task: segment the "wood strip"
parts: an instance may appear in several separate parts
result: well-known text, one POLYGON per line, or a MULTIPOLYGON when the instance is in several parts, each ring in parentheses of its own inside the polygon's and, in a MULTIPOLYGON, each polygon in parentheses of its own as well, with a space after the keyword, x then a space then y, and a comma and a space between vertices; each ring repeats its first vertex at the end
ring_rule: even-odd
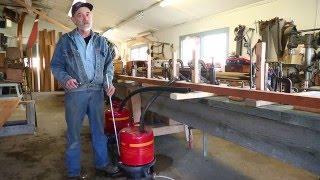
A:
POLYGON ((50 91, 55 91, 55 83, 53 75, 51 71, 50 66, 51 59, 53 55, 55 48, 55 47, 56 46, 52 45, 47 46, 50 48, 48 48, 49 52, 49 57, 48 61, 47 72, 50 78, 49 77, 50 81, 50 91))
POLYGON ((265 74, 267 69, 265 69, 265 62, 266 48, 266 44, 265 42, 261 42, 256 44, 256 64, 257 68, 256 77, 256 89, 259 90, 265 90, 265 74))
POLYGON ((176 100, 194 99, 199 98, 210 97, 215 95, 213 93, 203 92, 191 92, 189 93, 172 93, 170 94, 170 98, 176 100))
POLYGON ((40 80, 40 91, 43 92, 44 90, 44 50, 45 52, 44 47, 44 31, 39 31, 39 56, 40 54, 39 63, 39 77, 38 77, 40 80))
MULTIPOLYGON (((275 92, 256 90, 245 89, 233 87, 223 87, 215 85, 198 83, 181 82, 177 82, 173 84, 176 87, 188 87, 195 91, 201 91, 206 92, 213 93, 217 95, 229 96, 233 96, 253 99, 257 100, 261 100, 275 102, 283 104, 313 108, 320 109, 320 98, 314 97, 309 97, 305 95, 301 95, 292 93, 291 94, 279 92, 275 92)), ((120 75, 116 77, 123 80, 128 80, 135 81, 141 83, 145 83, 157 85, 164 85, 168 82, 166 80, 154 79, 150 79, 139 77, 133 77, 124 75, 120 75)))
POLYGON ((0 115, 1 113, 0 120, 0 127, 4 126, 3 125, 9 118, 16 108, 19 102, 19 98, 0 98, 0 115))
POLYGON ((170 134, 182 132, 184 131, 184 125, 169 125, 171 126, 166 126, 153 128, 153 132, 154 136, 158 136, 170 134))
POLYGON ((49 90, 50 92, 50 78, 49 61, 49 51, 50 37, 49 33, 46 28, 45 30, 43 30, 44 33, 43 38, 44 44, 43 48, 44 52, 44 60, 43 58, 44 64, 44 68, 43 66, 44 74, 44 91, 48 92, 49 90))

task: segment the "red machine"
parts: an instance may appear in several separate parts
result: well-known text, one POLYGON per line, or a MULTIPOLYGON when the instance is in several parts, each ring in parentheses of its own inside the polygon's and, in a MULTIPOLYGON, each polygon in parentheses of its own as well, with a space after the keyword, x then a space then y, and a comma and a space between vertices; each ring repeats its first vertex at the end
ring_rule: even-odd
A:
MULTIPOLYGON (((162 92, 173 92, 184 93, 191 92, 189 88, 160 87, 159 87, 144 87, 146 88, 141 88, 132 92, 124 99, 120 105, 115 107, 114 112, 115 123, 118 131, 119 131, 119 140, 120 160, 119 165, 122 170, 126 173, 127 178, 132 179, 152 179, 153 175, 153 165, 155 164, 154 149, 154 137, 152 129, 144 126, 144 117, 149 107, 160 94, 162 92), (141 115, 139 124, 133 125, 131 116, 130 112, 126 109, 124 107, 127 101, 135 94, 148 91, 156 91, 158 92, 146 105, 144 110, 141 115)), ((112 132, 114 135, 112 115, 111 110, 105 112, 106 124, 106 132, 112 132)))
MULTIPOLYGON (((114 103, 114 113, 115 123, 117 128, 117 132, 118 134, 120 130, 124 128, 129 127, 131 126, 133 121, 130 111, 124 108, 120 111, 119 110, 119 104, 114 103)), ((113 121, 112 114, 110 109, 106 109, 105 112, 105 133, 110 135, 114 135, 113 121)))
POLYGON ((146 127, 144 131, 142 132, 141 133, 138 126, 134 126, 129 128, 125 128, 120 131, 120 152, 121 156, 120 157, 120 161, 124 164, 131 166, 139 166, 151 163, 154 159, 154 137, 152 129, 146 127))

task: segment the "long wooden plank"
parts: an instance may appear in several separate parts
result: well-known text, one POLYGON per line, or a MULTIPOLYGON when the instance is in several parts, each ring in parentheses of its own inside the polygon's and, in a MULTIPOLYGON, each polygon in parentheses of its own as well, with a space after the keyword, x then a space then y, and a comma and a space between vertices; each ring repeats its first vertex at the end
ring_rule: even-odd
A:
POLYGON ((19 102, 19 98, 0 98, 0 115, 1 113, 0 120, 0 127, 4 126, 3 125, 9 118, 14 111, 17 106, 19 102))
POLYGON ((13 1, 20 5, 24 7, 29 11, 39 15, 40 17, 41 18, 57 26, 58 26, 67 31, 69 31, 72 29, 68 27, 62 23, 50 17, 46 14, 45 13, 40 11, 35 8, 31 7, 27 5, 26 4, 23 0, 15 0, 13 1))
MULTIPOLYGON (((275 102, 283 104, 313 108, 320 109, 320 98, 316 97, 310 97, 305 95, 301 95, 292 93, 291 94, 278 92, 274 92, 257 90, 244 89, 240 88, 230 87, 223 87, 215 85, 199 83, 180 82, 176 82, 173 86, 180 87, 188 87, 195 91, 201 91, 206 92, 213 93, 217 95, 229 96, 233 96, 253 99, 257 100, 261 100, 275 102)), ((123 75, 118 75, 118 79, 134 81, 141 83, 145 83, 157 85, 164 85, 168 82, 165 80, 155 79, 151 79, 139 77, 134 77, 123 75)))
POLYGON ((153 128, 153 130, 154 136, 158 136, 170 134, 182 132, 184 131, 184 125, 172 125, 168 126, 158 127, 153 128))
MULTIPOLYGON (((47 72, 50 78, 49 77, 50 81, 50 91, 55 91, 55 86, 54 77, 48 64, 47 69, 48 72, 47 72)), ((55 47, 55 45, 48 45, 49 55, 48 63, 50 64, 54 51, 55 47)))
POLYGON ((215 95, 212 93, 205 92, 201 92, 197 91, 199 92, 182 93, 172 93, 170 94, 170 98, 176 100, 194 99, 199 98, 210 97, 215 95))
POLYGON ((44 55, 45 50, 44 35, 44 29, 43 31, 39 31, 39 56, 40 54, 39 63, 39 77, 38 77, 40 80, 40 91, 43 92, 44 90, 44 55))

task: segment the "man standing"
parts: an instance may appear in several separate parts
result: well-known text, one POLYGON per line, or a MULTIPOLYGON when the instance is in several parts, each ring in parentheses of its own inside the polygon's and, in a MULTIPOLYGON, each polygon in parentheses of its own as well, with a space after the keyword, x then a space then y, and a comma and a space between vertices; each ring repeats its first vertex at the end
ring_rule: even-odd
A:
POLYGON ((65 114, 67 126, 67 139, 66 164, 68 171, 68 177, 71 179, 86 179, 86 175, 82 172, 80 163, 81 155, 80 133, 84 116, 87 115, 89 120, 94 156, 94 160, 96 171, 108 175, 115 175, 119 170, 116 166, 112 165, 107 154, 107 144, 103 126, 104 122, 103 114, 104 110, 104 89, 108 96, 112 96, 115 90, 112 84, 113 74, 113 66, 112 62, 113 56, 111 49, 107 44, 108 40, 91 30, 92 26, 92 13, 93 5, 89 3, 76 2, 72 7, 72 15, 71 19, 77 27, 72 31, 63 35, 60 39, 56 47, 51 63, 51 68, 54 76, 65 89, 65 114))

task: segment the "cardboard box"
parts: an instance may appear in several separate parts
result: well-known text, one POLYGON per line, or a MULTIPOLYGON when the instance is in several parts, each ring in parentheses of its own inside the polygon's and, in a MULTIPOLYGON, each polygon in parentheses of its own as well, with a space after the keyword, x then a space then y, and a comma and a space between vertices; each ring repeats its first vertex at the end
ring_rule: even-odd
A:
POLYGON ((23 73, 24 70, 20 69, 7 68, 6 71, 6 80, 9 81, 13 82, 17 82, 21 83, 23 80, 23 75, 24 71, 23 73))

